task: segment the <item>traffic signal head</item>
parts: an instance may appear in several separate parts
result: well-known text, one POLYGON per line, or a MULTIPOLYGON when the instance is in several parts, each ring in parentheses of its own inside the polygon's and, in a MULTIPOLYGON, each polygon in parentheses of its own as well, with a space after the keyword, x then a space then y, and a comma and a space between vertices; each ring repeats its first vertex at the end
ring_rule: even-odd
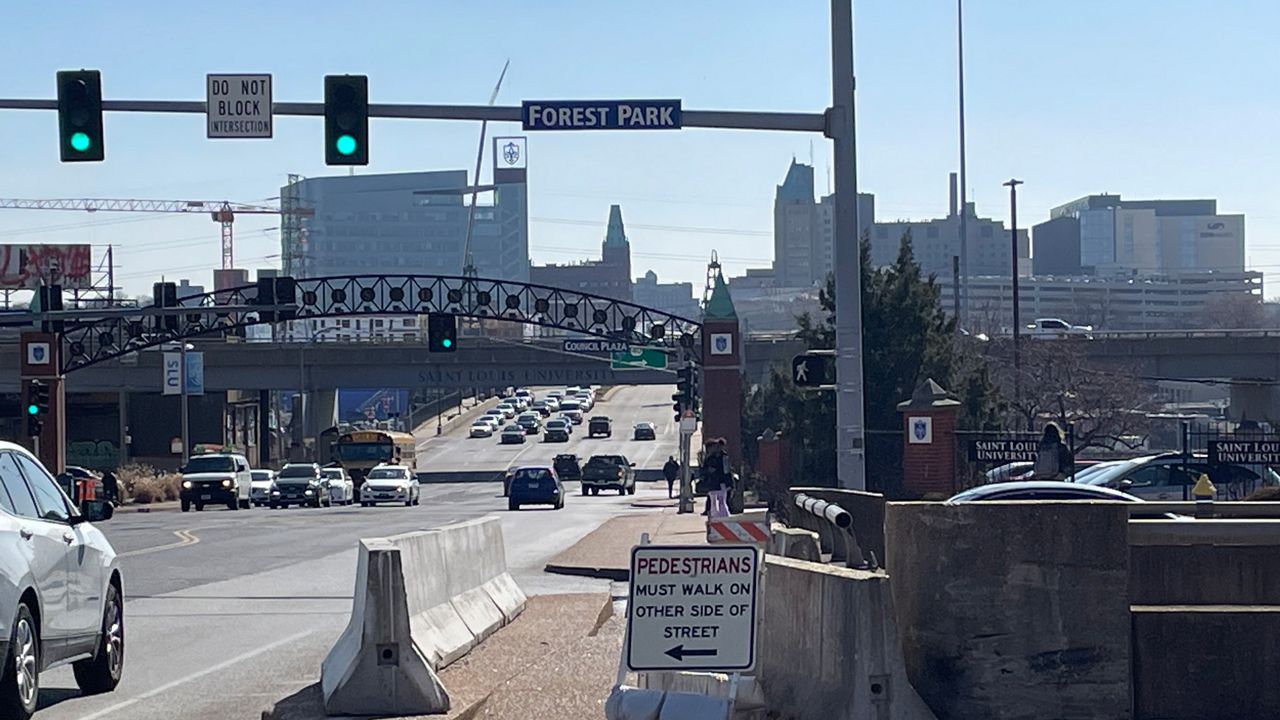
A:
POLYGON ((24 408, 27 421, 27 434, 32 437, 36 437, 41 434, 44 417, 49 413, 49 388, 47 384, 40 380, 33 379, 28 382, 24 408))
POLYGON ((457 334, 456 317, 449 314, 432 313, 428 317, 428 352, 454 352, 457 347, 457 334))
POLYGON ((367 76, 342 75, 338 76, 325 76, 324 108, 325 122, 325 161, 327 165, 368 165, 368 97, 367 76))
POLYGON ((99 70, 79 70, 75 71, 61 71, 57 73, 57 99, 59 123, 60 157, 63 162, 79 162, 102 161, 104 157, 101 84, 99 70))

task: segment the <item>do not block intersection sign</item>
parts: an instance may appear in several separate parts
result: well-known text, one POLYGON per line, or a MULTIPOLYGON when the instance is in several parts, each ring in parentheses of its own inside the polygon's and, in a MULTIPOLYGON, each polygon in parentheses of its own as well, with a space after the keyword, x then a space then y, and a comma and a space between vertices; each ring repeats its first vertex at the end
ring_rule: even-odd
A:
POLYGON ((632 671, 687 670, 731 672, 751 670, 754 666, 757 598, 758 550, 749 546, 677 546, 639 545, 632 549, 626 661, 632 671))

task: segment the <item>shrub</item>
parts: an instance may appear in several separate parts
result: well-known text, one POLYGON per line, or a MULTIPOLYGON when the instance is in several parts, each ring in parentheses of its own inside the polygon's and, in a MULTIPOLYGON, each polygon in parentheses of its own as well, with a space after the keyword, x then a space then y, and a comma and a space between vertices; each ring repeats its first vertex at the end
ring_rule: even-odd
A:
POLYGON ((1258 489, 1244 499, 1247 501, 1280 501, 1280 486, 1271 486, 1258 489))
POLYGON ((134 463, 121 467, 117 472, 121 494, 121 501, 130 501, 141 504, 177 500, 179 497, 181 476, 176 473, 162 472, 151 466, 139 463, 134 463))

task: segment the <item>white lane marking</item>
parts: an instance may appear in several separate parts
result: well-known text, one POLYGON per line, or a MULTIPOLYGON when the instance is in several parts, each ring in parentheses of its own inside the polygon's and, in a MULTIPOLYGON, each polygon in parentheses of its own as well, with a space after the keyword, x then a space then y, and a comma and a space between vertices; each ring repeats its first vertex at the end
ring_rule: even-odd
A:
POLYGON ((83 716, 78 720, 94 720, 162 694, 182 685, 219 671, 284 645, 297 641, 317 631, 313 630, 307 630, 241 654, 188 676, 157 687, 139 695, 88 715, 83 716))

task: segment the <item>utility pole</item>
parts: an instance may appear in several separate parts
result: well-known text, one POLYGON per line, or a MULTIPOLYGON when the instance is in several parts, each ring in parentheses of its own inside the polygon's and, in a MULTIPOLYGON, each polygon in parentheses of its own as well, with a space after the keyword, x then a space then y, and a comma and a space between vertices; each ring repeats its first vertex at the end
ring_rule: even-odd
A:
POLYGON ((191 455, 189 425, 189 403, 187 369, 187 350, 188 344, 183 340, 179 340, 180 368, 181 427, 182 447, 182 465, 186 465, 191 455))
POLYGON ((953 285, 952 297, 953 303, 953 315, 955 319, 957 334, 963 330, 963 325, 961 321, 961 297, 960 280, 961 276, 960 269, 960 256, 952 256, 952 263, 953 285))
POLYGON ((1016 187, 1024 182, 1017 179, 1011 179, 1002 185, 1009 187, 1010 197, 1011 272, 1013 335, 1014 380, 1015 404, 1020 402, 1021 396, 1020 308, 1018 253, 1018 240, 1016 187))
POLYGON ((831 0, 832 71, 832 107, 828 115, 827 135, 833 140, 835 193, 834 234, 834 273, 836 316, 836 428, 837 480, 840 488, 866 490, 863 389, 862 318, 860 278, 860 226, 858 214, 855 123, 855 92, 852 0, 831 0))
MULTIPOLYGON (((958 66, 959 151, 959 160, 960 260, 961 265, 960 280, 963 284, 961 291, 962 298, 961 313, 967 315, 969 308, 967 250, 968 237, 967 230, 967 199, 965 110, 964 89, 963 17, 963 0, 957 0, 958 66)), ((964 325, 967 321, 967 317, 962 317, 957 324, 964 325)))

